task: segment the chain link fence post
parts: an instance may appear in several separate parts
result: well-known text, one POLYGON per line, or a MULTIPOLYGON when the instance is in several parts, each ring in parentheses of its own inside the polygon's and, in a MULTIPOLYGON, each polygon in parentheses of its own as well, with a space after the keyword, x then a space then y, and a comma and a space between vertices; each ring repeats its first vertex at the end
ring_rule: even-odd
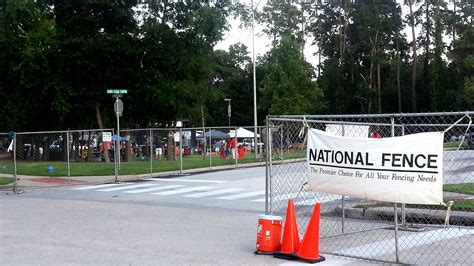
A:
POLYGON ((272 174, 273 164, 272 159, 273 149, 272 145, 273 141, 273 125, 270 121, 269 123, 268 142, 268 155, 267 153, 268 158, 267 159, 269 167, 268 166, 269 186, 269 193, 270 197, 269 201, 270 207, 270 214, 273 215, 273 206, 272 202, 273 196, 272 198, 273 190, 273 178, 272 174))
POLYGON ((70 134, 68 130, 66 133, 67 151, 67 170, 68 184, 72 183, 71 182, 71 172, 70 155, 70 143, 69 136, 70 134))
MULTIPOLYGON (((399 248, 399 241, 398 222, 398 218, 397 203, 394 203, 394 223, 395 251, 396 263, 399 263, 399 252, 398 254, 399 248)), ((391 137, 395 137, 395 126, 394 117, 392 117, 390 118, 391 122, 391 137)))
POLYGON ((182 129, 180 126, 179 131, 179 151, 180 167, 179 174, 182 175, 183 173, 183 156, 182 152, 183 154, 182 143, 183 138, 182 135, 182 129))
POLYGON ((269 122, 268 124, 269 119, 267 115, 265 122, 266 120, 265 133, 266 131, 265 138, 265 144, 264 144, 266 160, 265 167, 265 214, 269 215, 269 208, 270 204, 269 199, 271 199, 270 194, 270 185, 269 164, 269 160, 268 160, 270 152, 269 151, 269 142, 270 144, 269 138, 270 134, 269 133, 269 122))
MULTIPOLYGON (((116 157, 117 157, 116 154, 117 148, 116 144, 117 142, 112 139, 114 151, 114 162, 115 178, 115 183, 117 183, 119 182, 118 177, 119 173, 119 169, 116 157)), ((116 135, 115 134, 115 132, 113 129, 112 131, 112 136, 116 135)))
MULTIPOLYGON (((211 130, 210 128, 209 135, 209 165, 211 171, 212 168, 212 139, 211 130)), ((204 132, 203 133, 204 135, 204 132)))
MULTIPOLYGON (((153 177, 153 158, 157 156, 158 156, 158 152, 155 152, 154 149, 154 138, 152 129, 150 127, 149 131, 150 139, 150 178, 153 177)), ((155 149, 157 149, 156 147, 155 149)))
POLYGON ((15 135, 12 141, 13 141, 13 151, 14 169, 14 175, 13 173, 14 178, 13 193, 16 194, 18 193, 17 186, 17 159, 16 154, 17 134, 15 134, 15 135))
POLYGON ((235 160, 235 167, 238 168, 238 155, 237 151, 238 139, 237 133, 238 127, 234 128, 234 148, 231 147, 231 151, 232 155, 235 160))
MULTIPOLYGON (((407 226, 406 223, 406 216, 405 203, 402 203, 401 206, 401 219, 402 227, 406 227, 407 226)), ((401 136, 404 136, 405 134, 405 128, 403 124, 401 126, 401 136)))
MULTIPOLYGON (((342 195, 341 200, 342 215, 341 216, 341 230, 342 234, 344 234, 344 230, 345 214, 345 197, 346 196, 342 195)), ((345 134, 345 126, 344 122, 341 126, 342 130, 343 131, 341 133, 344 138, 345 134)))

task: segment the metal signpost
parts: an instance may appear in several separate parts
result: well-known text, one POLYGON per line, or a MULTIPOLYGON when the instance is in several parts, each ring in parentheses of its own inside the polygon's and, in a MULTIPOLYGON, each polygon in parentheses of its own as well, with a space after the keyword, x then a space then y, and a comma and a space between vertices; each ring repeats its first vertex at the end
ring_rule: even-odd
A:
POLYGON ((113 94, 113 96, 116 100, 114 104, 114 111, 116 115, 117 121, 117 128, 116 147, 114 155, 115 155, 115 160, 118 164, 118 168, 120 171, 120 140, 119 119, 122 115, 123 109, 123 102, 119 99, 121 98, 123 94, 127 94, 128 90, 107 89, 107 93, 109 94, 113 94))

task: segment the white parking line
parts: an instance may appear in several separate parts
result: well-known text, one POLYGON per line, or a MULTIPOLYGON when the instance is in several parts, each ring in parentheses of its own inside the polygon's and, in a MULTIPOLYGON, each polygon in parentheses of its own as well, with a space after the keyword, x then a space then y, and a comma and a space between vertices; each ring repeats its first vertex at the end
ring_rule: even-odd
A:
POLYGON ((258 196, 265 195, 265 190, 261 190, 259 191, 255 191, 251 192, 243 193, 238 194, 229 196, 219 197, 217 199, 231 200, 243 198, 258 196))
POLYGON ((130 189, 143 187, 156 186, 157 184, 158 183, 154 183, 148 182, 144 184, 126 185, 118 187, 114 187, 110 188, 102 189, 97 190, 97 191, 106 192, 122 190, 125 190, 130 189))
POLYGON ((216 195, 223 194, 245 190, 246 189, 240 188, 230 188, 226 189, 216 190, 212 191, 199 193, 187 195, 182 196, 185 197, 190 197, 197 198, 201 197, 212 196, 216 195))
POLYGON ((143 193, 147 192, 158 191, 162 190, 171 189, 175 188, 184 187, 184 185, 169 185, 167 186, 159 186, 143 189, 134 190, 128 191, 123 192, 126 193, 134 194, 138 193, 143 193))
POLYGON ((109 184, 95 185, 80 187, 71 188, 74 190, 88 190, 102 188, 111 187, 116 186, 123 185, 123 182, 122 184, 118 183, 112 183, 114 184, 109 184))
POLYGON ((211 189, 214 187, 203 186, 200 186, 196 187, 191 187, 175 190, 168 191, 155 193, 151 193, 154 195, 167 195, 180 194, 193 191, 198 191, 211 189))
POLYGON ((175 178, 169 179, 151 178, 141 179, 143 180, 152 181, 156 181, 175 182, 182 182, 201 183, 214 183, 218 184, 219 183, 224 183, 229 181, 217 180, 208 180, 190 179, 183 179, 175 178))

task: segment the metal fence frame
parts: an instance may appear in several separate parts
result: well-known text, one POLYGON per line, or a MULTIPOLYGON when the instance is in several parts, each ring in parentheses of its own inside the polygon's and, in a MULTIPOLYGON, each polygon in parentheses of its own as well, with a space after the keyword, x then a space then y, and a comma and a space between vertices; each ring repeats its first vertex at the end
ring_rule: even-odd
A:
MULTIPOLYGON (((109 155, 112 164, 103 164, 102 168, 106 167, 112 170, 106 174, 109 178, 104 178, 103 174, 97 174, 97 179, 92 172, 89 179, 84 178, 80 179, 91 183, 116 182, 144 177, 154 177, 158 175, 163 175, 157 166, 166 160, 172 167, 166 170, 165 175, 185 175, 185 168, 193 168, 187 163, 191 160, 184 157, 184 150, 183 141, 173 142, 172 148, 176 150, 176 155, 171 161, 164 158, 160 162, 155 156, 158 143, 163 138, 174 137, 175 132, 184 137, 184 132, 197 131, 209 132, 213 130, 226 131, 230 129, 235 130, 241 127, 226 127, 168 128, 121 129, 120 142, 125 143, 133 140, 139 147, 134 156, 139 156, 143 167, 144 162, 149 162, 149 172, 140 174, 130 174, 127 168, 130 164, 126 161, 125 150, 127 145, 120 145, 120 152, 115 152, 118 141, 113 141, 106 145, 113 150, 113 154, 109 155), (128 136, 129 140, 122 139, 128 136)), ((41 160, 48 162, 61 161, 62 178, 66 179, 67 183, 58 185, 70 185, 75 183, 70 178, 78 175, 74 172, 75 164, 81 162, 80 153, 86 146, 89 152, 90 139, 87 144, 82 143, 81 135, 91 138, 94 133, 101 139, 101 132, 110 132, 115 137, 115 129, 87 129, 83 130, 72 130, 29 132, 17 132, 13 141, 13 150, 8 157, 2 157, 0 161, 11 161, 14 181, 12 191, 18 194, 18 173, 17 160, 27 161, 32 160, 36 162, 39 147, 44 150, 50 149, 49 145, 60 135, 64 144, 59 158, 53 159, 49 157, 43 160, 43 155, 41 160), (17 143, 22 146, 29 145, 28 155, 18 154, 16 150, 22 150, 22 147, 16 147, 17 143), (83 144, 73 144, 79 142, 83 144)), ((226 168, 233 167, 237 168, 250 161, 263 166, 265 162, 264 154, 260 149, 256 149, 257 153, 257 159, 243 161, 239 156, 232 157, 232 153, 225 157, 231 159, 223 162, 216 153, 216 147, 212 145, 215 141, 210 137, 203 141, 202 151, 203 159, 208 160, 208 166, 200 169, 206 171, 219 170, 221 164, 226 168)), ((246 152, 247 157, 255 156, 253 148, 246 152)), ((234 139, 236 143, 242 138, 237 134, 234 139)), ((244 127, 252 131, 254 126, 244 127)), ((1 134, 2 140, 6 138, 6 134, 1 134)), ((266 128, 262 125, 258 133, 266 128)), ((96 148, 103 146, 100 142, 96 148)), ((42 176, 49 177, 44 172, 42 176)), ((238 155, 237 148, 234 155, 238 155)), ((99 156, 105 152, 101 151, 99 156)))
MULTIPOLYGON (((299 228, 305 228, 309 221, 309 215, 315 199, 320 200, 325 197, 330 199, 326 205, 337 204, 338 211, 322 214, 321 249, 324 253, 391 263, 428 264, 453 263, 445 257, 428 258, 424 257, 419 258, 411 253, 400 255, 400 234, 406 235, 405 231, 414 230, 412 237, 416 240, 417 235, 421 238, 424 230, 432 230, 443 228, 443 224, 434 224, 427 220, 420 220, 416 223, 407 221, 407 209, 405 204, 393 204, 392 210, 387 212, 383 218, 374 217, 367 219, 363 218, 359 221, 354 218, 348 218, 348 212, 353 210, 346 205, 360 200, 334 195, 324 195, 324 193, 309 192, 304 190, 304 181, 308 181, 306 166, 306 154, 296 158, 292 158, 284 153, 286 142, 283 138, 290 137, 290 146, 306 146, 306 137, 302 138, 295 137, 298 131, 304 131, 305 125, 318 128, 325 127, 329 124, 340 125, 339 134, 344 136, 349 126, 364 126, 370 129, 384 130, 384 137, 391 137, 420 132, 445 130, 456 122, 460 123, 450 129, 457 133, 469 130, 474 133, 474 127, 461 118, 466 116, 474 117, 474 111, 467 112, 394 114, 356 115, 306 115, 268 116, 266 120, 266 153, 268 154, 266 164, 266 196, 265 213, 284 217, 286 206, 281 199, 300 198, 302 205, 296 207, 297 216, 304 216, 298 222, 299 228), (395 250, 393 256, 383 255, 375 249, 357 253, 355 246, 361 244, 346 245, 354 238, 358 238, 364 243, 378 243, 380 235, 384 235, 384 239, 392 240, 395 250), (323 243, 330 243, 325 248, 323 243), (385 233, 393 231, 393 235, 385 233), (337 248, 345 245, 345 249, 337 248), (311 196, 301 196, 309 193, 311 196), (333 230, 335 226, 341 229, 333 230), (372 224, 368 226, 363 223, 372 224), (361 237, 361 233, 366 235, 361 237)), ((468 254, 473 240, 474 228, 474 212, 468 212, 470 221, 463 225, 455 225, 462 230, 470 230, 467 238, 461 238, 468 254)), ((474 263, 471 256, 459 258, 455 263, 474 263)), ((462 157, 464 152, 469 156, 473 151, 469 150, 454 154, 462 157)), ((466 179, 472 182, 474 174, 473 170, 466 179)), ((474 157, 469 157, 467 163, 474 165, 474 157)), ((446 164, 445 166, 445 183, 446 181, 446 164)), ((447 212, 443 210, 436 213, 447 212)), ((413 243, 403 243, 404 245, 413 243)))

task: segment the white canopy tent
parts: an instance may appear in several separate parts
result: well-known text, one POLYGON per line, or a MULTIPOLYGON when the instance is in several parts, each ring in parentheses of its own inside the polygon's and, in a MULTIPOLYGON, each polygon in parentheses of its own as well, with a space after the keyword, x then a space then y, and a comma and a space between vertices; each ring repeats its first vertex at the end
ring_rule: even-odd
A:
MULTIPOLYGON (((241 127, 237 128, 237 139, 238 138, 253 138, 254 136, 254 132, 251 131, 241 127)), ((230 133, 228 133, 231 139, 235 137, 235 132, 236 130, 230 130, 230 133)), ((260 136, 261 135, 257 133, 257 137, 259 138, 260 136)))

